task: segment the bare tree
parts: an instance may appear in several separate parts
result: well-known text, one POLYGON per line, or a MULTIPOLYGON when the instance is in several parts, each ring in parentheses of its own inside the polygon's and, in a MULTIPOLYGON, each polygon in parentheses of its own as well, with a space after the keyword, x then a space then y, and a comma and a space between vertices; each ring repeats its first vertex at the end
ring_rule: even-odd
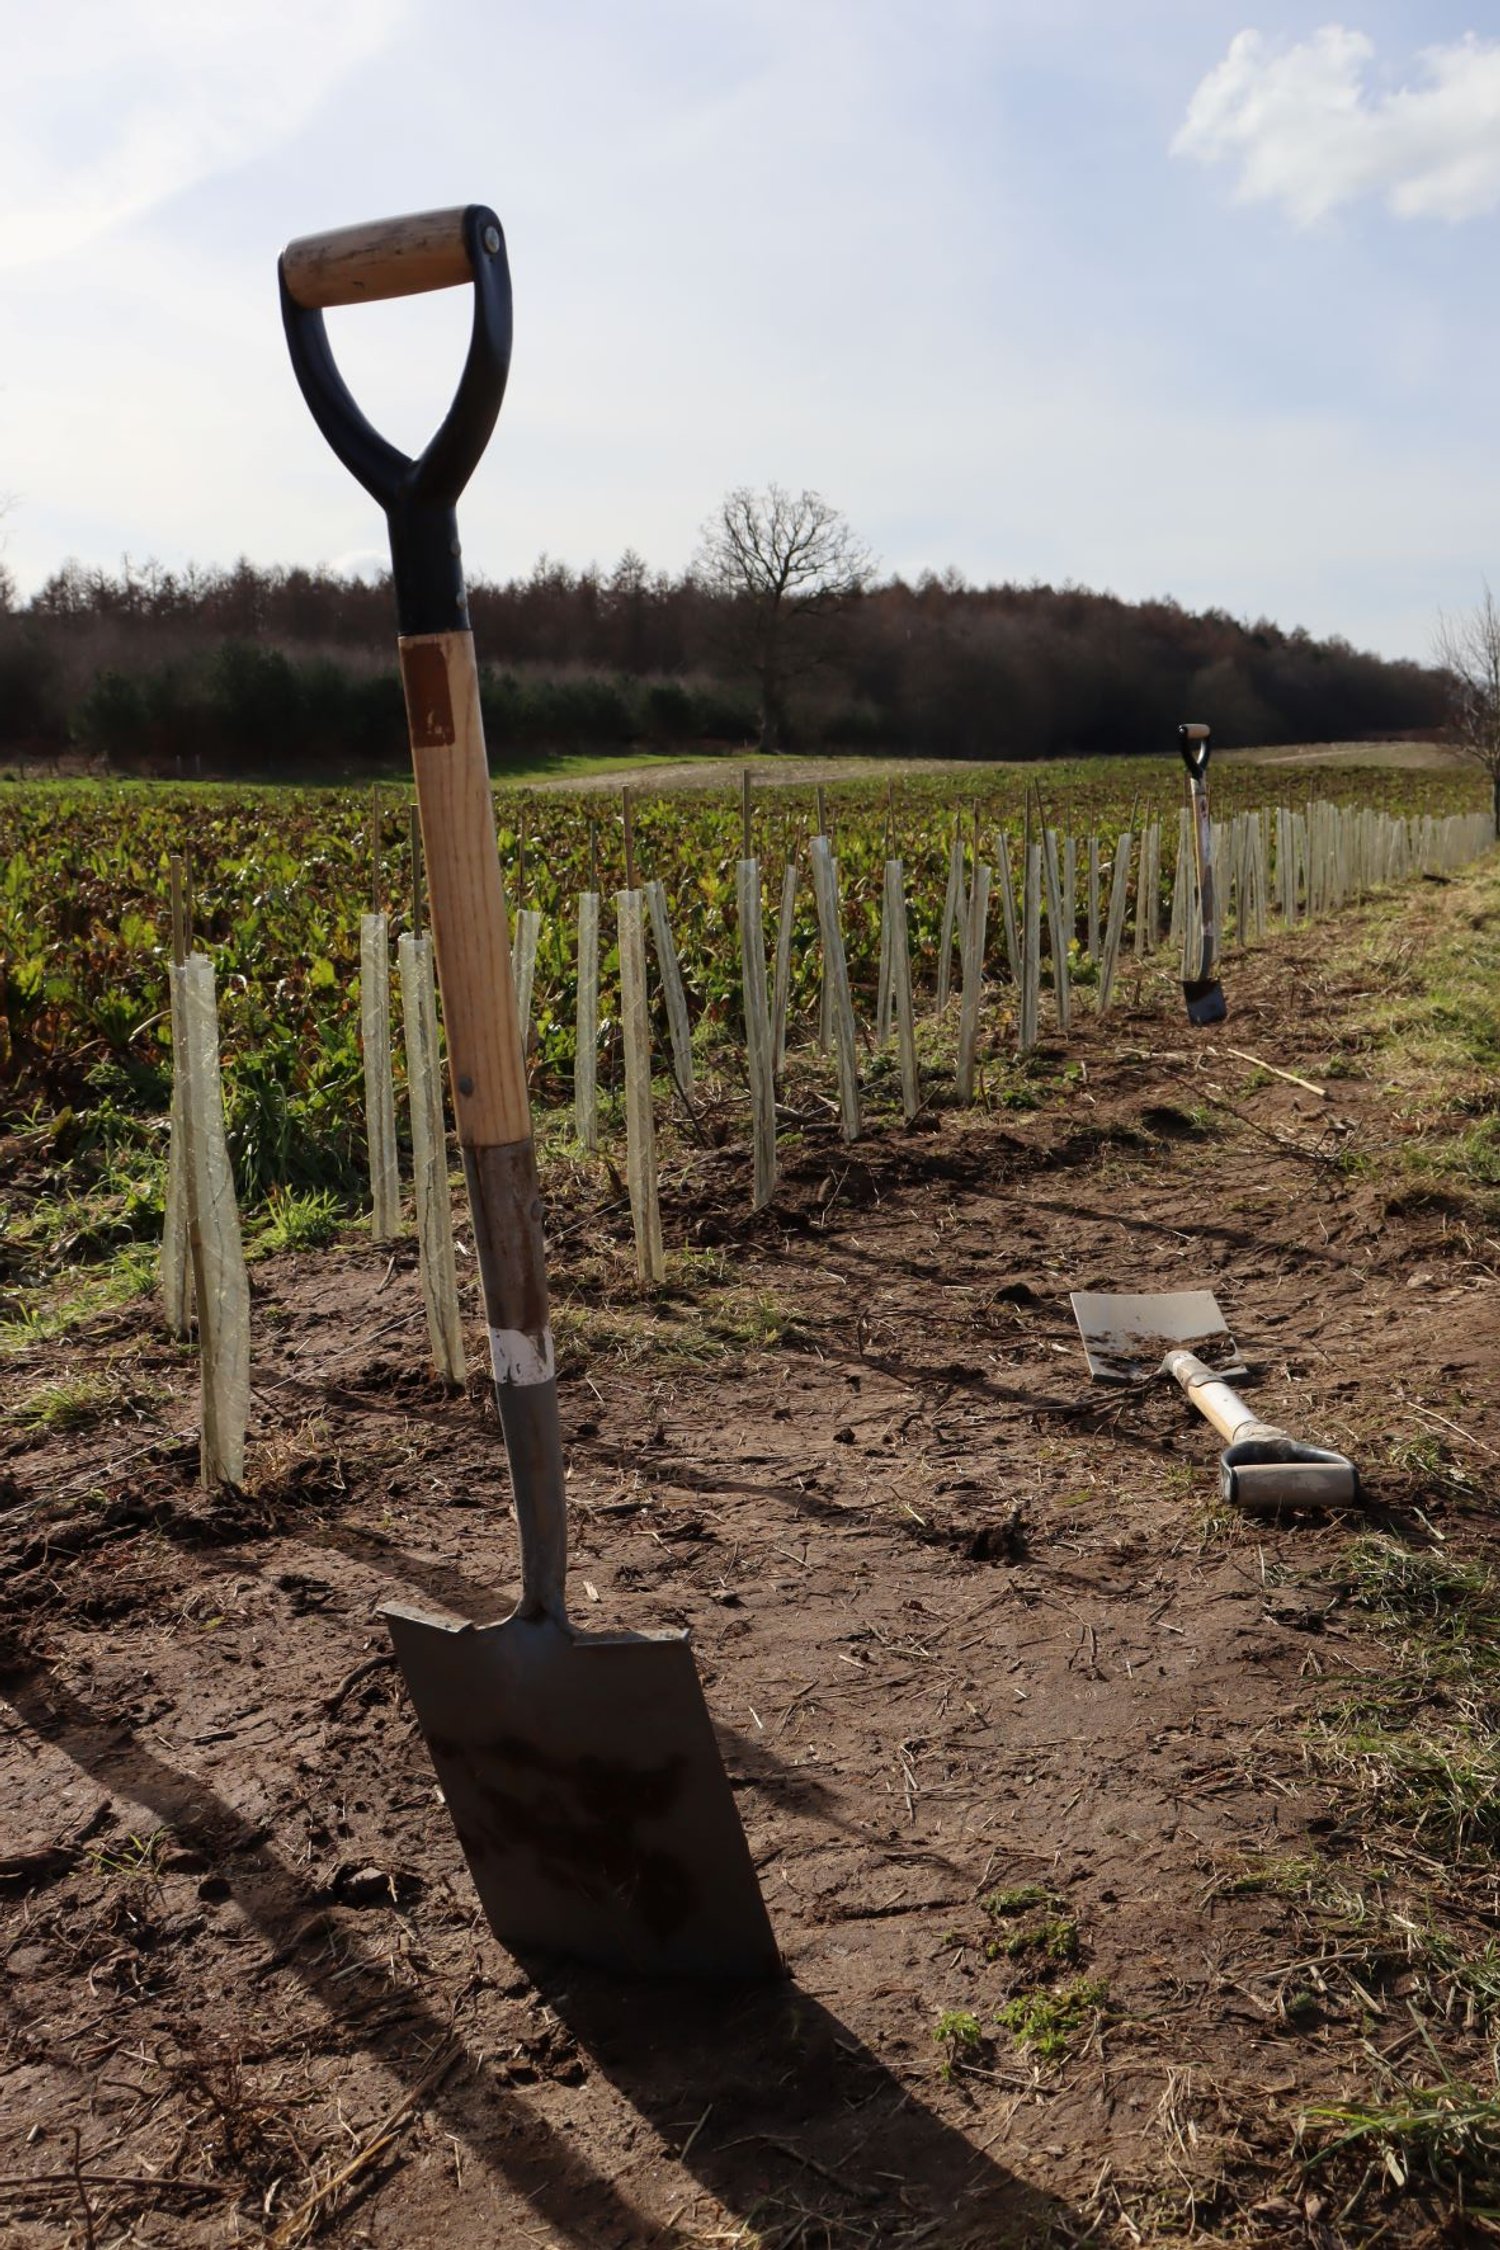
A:
MULTIPOLYGON (((8 613, 16 607, 18 588, 13 574, 7 565, 0 561, 0 613, 8 613)), ((15 505, 15 495, 0 491, 0 523, 9 514, 15 505)), ((4 544, 4 535, 0 535, 0 544, 4 544)))
POLYGON ((818 629, 858 597, 869 583, 874 560, 842 515, 811 490, 794 496, 773 482, 761 493, 745 486, 730 491, 705 526, 693 567, 696 578, 725 604, 725 621, 738 653, 756 679, 761 703, 760 749, 772 752, 789 740, 788 688, 793 678, 818 658, 822 638, 818 629))
POLYGON ((1496 822, 1500 829, 1500 611, 1486 581, 1481 602, 1472 609, 1451 616, 1441 612, 1433 646, 1435 662, 1448 676, 1450 687, 1449 722, 1456 749, 1490 776, 1496 822))

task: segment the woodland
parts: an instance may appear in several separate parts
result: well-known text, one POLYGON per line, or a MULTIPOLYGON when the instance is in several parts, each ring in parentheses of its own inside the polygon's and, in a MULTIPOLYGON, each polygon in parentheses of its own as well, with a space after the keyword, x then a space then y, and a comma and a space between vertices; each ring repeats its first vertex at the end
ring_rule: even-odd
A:
MULTIPOLYGON (((807 618, 786 653, 775 741, 767 742, 747 630, 751 599, 717 589, 701 574, 665 575, 630 551, 607 573, 541 558, 527 576, 470 583, 488 740, 496 762, 544 766, 554 753, 745 746, 980 760, 1133 754, 1169 746, 1184 715, 1208 718, 1220 746, 1350 740, 1435 732, 1445 717, 1445 681, 1438 671, 1217 610, 1191 612, 1168 598, 1135 604, 1075 585, 971 585, 955 572, 870 582, 827 614, 807 618)), ((102 771, 208 778, 302 779, 375 774, 407 758, 387 578, 251 565, 173 570, 126 561, 114 573, 67 562, 26 601, 0 581, 0 760, 13 764, 74 752, 102 771)))

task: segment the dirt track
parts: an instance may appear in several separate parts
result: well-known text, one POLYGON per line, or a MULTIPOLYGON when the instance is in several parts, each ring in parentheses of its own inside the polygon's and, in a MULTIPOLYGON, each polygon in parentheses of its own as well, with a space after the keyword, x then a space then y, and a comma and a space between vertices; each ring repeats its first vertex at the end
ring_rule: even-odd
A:
MULTIPOLYGON (((715 758, 624 763, 604 773, 542 778, 527 783, 535 789, 610 794, 627 782, 655 792, 697 788, 723 788, 738 772, 749 755, 758 787, 802 786, 909 775, 975 774, 973 761, 892 757, 779 755, 768 760, 743 752, 725 752, 715 758)), ((1412 770, 1462 770, 1465 761, 1441 744, 1398 740, 1372 743, 1342 743, 1233 749, 1217 752, 1217 759, 1270 765, 1391 767, 1412 770)), ((1132 761, 1111 759, 1109 769, 1128 772, 1132 761)), ((1024 763, 1010 770, 1025 774, 1024 763)))
MULTIPOLYGON (((694 1252, 654 1311, 634 1295, 618 1197, 554 1216, 574 1518, 573 1601, 590 1623, 688 1626, 790 1977, 765 1992, 639 1994, 566 1969, 534 1986, 485 1932, 373 1611, 395 1593, 484 1617, 507 1607, 514 1557, 488 1410, 429 1385, 412 1265, 360 1247, 256 1267, 258 1467, 248 1494, 210 1501, 195 1493, 189 1365, 134 1311, 99 1325, 85 1345, 167 1391, 174 1444, 135 1424, 14 1447, 4 1537, 2 2174, 16 2243, 507 2242, 563 2245, 1128 2243, 1186 2229, 1259 2241, 1439 2240, 1440 2203, 1339 2174, 1336 2200, 1294 2160, 1298 2114, 1363 2082, 1365 2049, 1405 2024, 1399 1964, 1373 1998, 1328 1964, 1309 1982, 1299 1907, 1234 1879, 1249 1865, 1356 1853, 1359 1821, 1307 1765, 1298 1730, 1336 1685, 1385 1661, 1339 1582, 1351 1523, 1244 1524, 1217 1505, 1212 1433, 1164 1386, 1125 1398, 1090 1391, 1065 1301, 1068 1288, 1213 1286, 1256 1370, 1259 1405, 1362 1461, 1374 1519, 1420 1541, 1430 1522, 1473 1544, 1452 1485, 1392 1448, 1436 1414, 1500 1457, 1492 1254, 1443 1203, 1401 1196, 1347 1154, 1389 1138, 1389 1099, 1374 1080, 1333 1078, 1322 1101, 1190 1036, 1154 1005, 1073 1042, 1083 1072, 1053 1108, 883 1125, 854 1149, 809 1126, 772 1213, 751 1223, 738 1150, 685 1158, 664 1203, 669 1243, 694 1252), (995 2019, 1006 2004, 1073 1999, 1066 2053, 1045 2058, 995 2019), (947 2011, 974 2017, 980 2041, 934 2040, 947 2011)), ((1316 982, 1308 938, 1227 968, 1234 1045, 1313 1078, 1337 1052, 1355 980, 1316 982)), ((77 1362, 79 1340, 30 1354, 28 1385, 77 1362)), ((1482 2061, 1483 2034, 1455 2026, 1447 2059, 1482 2061)))

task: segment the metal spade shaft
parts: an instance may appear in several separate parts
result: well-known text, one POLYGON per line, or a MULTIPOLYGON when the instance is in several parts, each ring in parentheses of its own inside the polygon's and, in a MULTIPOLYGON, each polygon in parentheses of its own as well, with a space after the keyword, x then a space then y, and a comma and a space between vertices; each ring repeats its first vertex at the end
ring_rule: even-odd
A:
POLYGON ((393 1605, 385 1611, 408 1688, 492 1929, 514 1951, 563 1951, 621 1970, 719 1975, 774 1975, 780 1962, 684 1634, 581 1634, 565 1607, 567 1512, 541 1206, 511 968, 507 915, 455 507, 482 454, 503 400, 511 350, 511 291, 502 230, 493 210, 474 204, 295 240, 280 259, 281 307, 294 369, 311 412, 337 456, 386 511, 405 694, 451 1080, 519 1537, 522 1591, 511 1618, 479 1629, 393 1605), (454 403, 425 452, 410 459, 371 428, 342 381, 327 339, 322 308, 415 293, 472 283, 475 318, 454 403))

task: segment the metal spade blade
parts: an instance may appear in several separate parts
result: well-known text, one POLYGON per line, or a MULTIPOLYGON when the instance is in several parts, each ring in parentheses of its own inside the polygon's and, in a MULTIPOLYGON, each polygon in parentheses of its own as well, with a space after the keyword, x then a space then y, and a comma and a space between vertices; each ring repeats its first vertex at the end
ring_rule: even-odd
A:
POLYGON ((1083 1342, 1090 1372, 1098 1380, 1139 1383, 1158 1375, 1170 1350, 1189 1350, 1220 1374, 1242 1376, 1247 1372, 1213 1294, 1203 1290, 1162 1294, 1111 1294, 1071 1293, 1070 1302, 1083 1342))
POLYGON ((384 1615, 449 1811, 493 1933, 513 1954, 562 1953, 635 1974, 762 1978, 780 1974, 780 1960, 685 1635, 585 1634, 549 1617, 478 1627, 387 1605, 384 1615))

